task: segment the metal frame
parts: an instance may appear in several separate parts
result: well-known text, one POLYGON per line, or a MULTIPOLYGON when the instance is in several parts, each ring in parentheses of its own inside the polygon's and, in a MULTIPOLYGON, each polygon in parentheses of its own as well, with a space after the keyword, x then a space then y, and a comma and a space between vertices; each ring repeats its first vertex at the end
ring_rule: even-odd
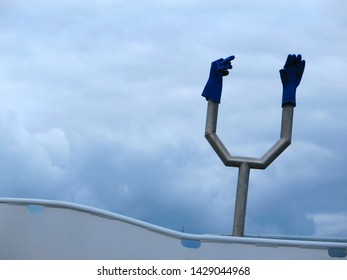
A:
POLYGON ((239 168, 236 199, 234 216, 233 235, 236 236, 243 236, 244 232, 247 201, 249 179, 250 169, 266 169, 291 143, 294 106, 292 105, 285 105, 282 109, 282 117, 280 139, 260 158, 237 156, 232 156, 227 149, 216 133, 217 129, 218 110, 219 104, 210 100, 208 102, 206 122, 205 133, 206 138, 223 163, 227 166, 239 168))

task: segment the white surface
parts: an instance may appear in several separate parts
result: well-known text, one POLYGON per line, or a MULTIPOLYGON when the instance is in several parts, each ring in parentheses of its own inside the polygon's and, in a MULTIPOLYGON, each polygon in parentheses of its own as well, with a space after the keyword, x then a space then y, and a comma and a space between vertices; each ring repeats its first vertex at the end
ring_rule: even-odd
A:
MULTIPOLYGON (((347 242, 274 239, 190 234, 173 231, 126 217, 105 211, 71 203, 41 200, 15 199, 5 199, 0 199, 0 259, 329 259, 328 249, 334 248, 343 253, 346 252, 347 242), (182 240, 192 240, 195 245, 201 243, 199 248, 190 248, 182 245, 182 240)), ((343 259, 347 259, 346 255, 343 259)))

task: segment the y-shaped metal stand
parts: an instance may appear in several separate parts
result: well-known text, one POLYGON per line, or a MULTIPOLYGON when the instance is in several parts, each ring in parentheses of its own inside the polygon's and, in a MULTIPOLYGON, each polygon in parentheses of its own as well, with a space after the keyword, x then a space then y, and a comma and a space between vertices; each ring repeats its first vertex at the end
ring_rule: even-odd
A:
POLYGON ((260 158, 236 156, 231 156, 229 152, 216 133, 218 110, 218 106, 219 104, 209 100, 208 103, 206 123, 205 136, 208 141, 225 165, 239 168, 236 199, 234 216, 233 235, 236 236, 244 236, 244 231, 245 221, 248 189, 250 169, 252 168, 257 169, 264 169, 268 166, 289 146, 291 142, 294 107, 293 105, 284 105, 282 111, 282 118, 280 139, 260 158))

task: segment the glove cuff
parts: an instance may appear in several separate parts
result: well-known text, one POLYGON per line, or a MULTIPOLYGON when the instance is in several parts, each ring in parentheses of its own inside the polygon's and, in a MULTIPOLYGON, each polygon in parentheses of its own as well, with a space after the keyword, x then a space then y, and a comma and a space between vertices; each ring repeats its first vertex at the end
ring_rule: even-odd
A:
POLYGON ((216 79, 210 79, 208 80, 202 93, 202 96, 206 98, 206 100, 212 100, 213 102, 220 103, 221 98, 223 81, 221 77, 220 79, 214 80, 216 79))
POLYGON ((282 107, 289 104, 295 107, 296 105, 296 87, 285 87, 283 88, 282 103, 282 107))

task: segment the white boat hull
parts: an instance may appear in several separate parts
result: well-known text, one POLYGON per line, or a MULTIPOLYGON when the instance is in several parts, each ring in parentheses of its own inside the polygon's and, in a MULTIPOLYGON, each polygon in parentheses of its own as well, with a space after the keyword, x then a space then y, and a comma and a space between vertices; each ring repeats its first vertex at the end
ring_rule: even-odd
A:
POLYGON ((284 260, 293 259, 347 259, 347 241, 330 241, 279 239, 252 237, 241 237, 210 235, 198 235, 179 232, 163 228, 109 212, 75 204, 63 202, 40 200, 16 199, 0 199, 0 259, 104 259, 165 259, 235 259, 239 260, 278 259, 284 260))

